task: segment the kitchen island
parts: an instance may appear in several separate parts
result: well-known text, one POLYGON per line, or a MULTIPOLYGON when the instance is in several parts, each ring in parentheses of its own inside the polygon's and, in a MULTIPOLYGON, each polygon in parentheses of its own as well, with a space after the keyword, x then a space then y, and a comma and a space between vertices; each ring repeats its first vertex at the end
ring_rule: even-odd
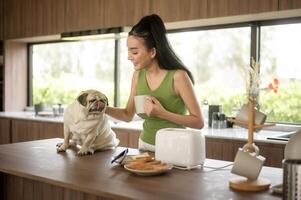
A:
MULTIPOLYGON (((173 169, 165 175, 145 177, 134 175, 117 165, 110 165, 111 157, 125 149, 121 146, 114 150, 101 151, 89 156, 77 157, 75 149, 70 149, 65 153, 56 153, 55 144, 63 140, 55 137, 55 139, 38 140, 34 141, 10 144, 0 145, 1 194, 0 199, 5 199, 9 200, 16 199, 20 200, 25 199, 93 199, 170 199, 174 200, 181 199, 185 200, 198 199, 281 199, 281 197, 272 195, 269 191, 257 193, 237 192, 229 189, 228 184, 229 178, 235 176, 230 173, 231 166, 224 169, 216 169, 229 164, 230 162, 206 159, 204 168, 188 171, 173 169)), ((259 177, 270 179, 272 185, 282 183, 282 169, 278 168, 264 167, 259 177)), ((135 149, 130 149, 130 154, 135 154, 140 153, 135 149)))

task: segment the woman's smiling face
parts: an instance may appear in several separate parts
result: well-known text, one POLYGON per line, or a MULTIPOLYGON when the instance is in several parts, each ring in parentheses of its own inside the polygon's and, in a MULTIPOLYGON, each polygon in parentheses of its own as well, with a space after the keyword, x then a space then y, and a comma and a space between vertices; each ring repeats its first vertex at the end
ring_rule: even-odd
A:
POLYGON ((134 67, 135 70, 139 70, 145 67, 148 67, 153 60, 155 56, 153 50, 148 50, 144 42, 144 39, 139 37, 130 35, 127 39, 128 55, 128 60, 129 60, 133 63, 134 67))

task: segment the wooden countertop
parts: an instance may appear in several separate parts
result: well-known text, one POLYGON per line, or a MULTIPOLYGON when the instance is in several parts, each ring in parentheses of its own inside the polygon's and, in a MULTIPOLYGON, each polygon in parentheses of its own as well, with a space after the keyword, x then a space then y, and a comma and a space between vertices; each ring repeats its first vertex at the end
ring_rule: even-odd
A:
MULTIPOLYGON (((76 149, 69 150, 65 153, 57 153, 55 145, 63 139, 50 139, 4 145, 0 145, 0 171, 6 173, 35 180, 104 197, 115 199, 185 199, 185 200, 194 199, 282 199, 278 196, 271 195, 269 191, 258 193, 237 192, 229 189, 228 184, 229 177, 235 176, 230 173, 231 167, 221 170, 215 170, 210 168, 206 168, 188 171, 184 171, 175 169, 165 175, 148 177, 143 177, 132 174, 128 172, 120 166, 112 166, 110 163, 111 157, 122 151, 125 148, 119 147, 114 150, 109 150, 95 153, 94 155, 81 157, 76 157, 76 149)), ((266 167, 264 167, 261 173, 260 177, 268 178, 274 185, 282 182, 282 169, 266 167)), ((207 159, 204 166, 219 167, 226 166, 228 162, 207 159)), ((130 154, 135 154, 139 152, 134 149, 130 149, 130 154)))

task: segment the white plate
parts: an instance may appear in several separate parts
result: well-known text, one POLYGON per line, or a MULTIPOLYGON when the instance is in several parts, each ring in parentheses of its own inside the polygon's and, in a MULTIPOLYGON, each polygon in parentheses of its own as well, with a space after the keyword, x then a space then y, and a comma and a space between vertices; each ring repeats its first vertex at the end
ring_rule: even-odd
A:
POLYGON ((150 176, 157 175, 165 173, 169 171, 173 168, 173 165, 171 164, 165 164, 167 165, 163 168, 159 170, 140 170, 128 168, 125 164, 124 167, 124 168, 130 172, 131 172, 138 175, 143 176, 150 176))

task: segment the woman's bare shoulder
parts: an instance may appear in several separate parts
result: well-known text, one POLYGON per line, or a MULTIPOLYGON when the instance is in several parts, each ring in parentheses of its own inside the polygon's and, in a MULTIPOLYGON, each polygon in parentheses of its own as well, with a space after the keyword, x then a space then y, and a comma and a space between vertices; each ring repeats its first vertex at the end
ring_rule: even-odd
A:
POLYGON ((176 70, 174 76, 174 80, 177 81, 182 81, 189 80, 189 77, 186 71, 182 70, 178 69, 180 70, 176 70))

